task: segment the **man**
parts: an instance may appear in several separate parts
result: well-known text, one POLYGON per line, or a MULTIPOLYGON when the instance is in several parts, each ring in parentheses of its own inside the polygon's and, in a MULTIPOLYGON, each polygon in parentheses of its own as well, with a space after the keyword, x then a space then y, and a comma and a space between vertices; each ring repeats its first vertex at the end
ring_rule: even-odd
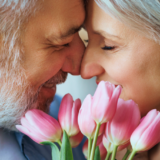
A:
POLYGON ((83 0, 0 0, 0 83, 0 128, 1 126, 0 135, 0 159, 9 160, 18 160, 25 159, 32 160, 50 159, 48 150, 33 142, 27 137, 17 133, 15 135, 3 129, 4 128, 8 130, 16 130, 15 125, 20 123, 20 119, 27 110, 35 108, 48 112, 49 106, 52 101, 56 91, 56 85, 65 81, 68 72, 74 75, 79 75, 80 65, 84 50, 84 45, 79 36, 78 33, 83 23, 85 17, 84 4, 83 0), (20 149, 17 144, 17 140, 20 145, 20 149), (35 145, 31 148, 31 143, 35 145))

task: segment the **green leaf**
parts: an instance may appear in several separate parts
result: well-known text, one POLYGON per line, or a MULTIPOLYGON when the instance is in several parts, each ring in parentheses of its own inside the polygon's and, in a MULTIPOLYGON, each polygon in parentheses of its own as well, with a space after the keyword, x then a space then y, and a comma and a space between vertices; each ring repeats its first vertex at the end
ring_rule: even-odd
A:
POLYGON ((95 160, 101 160, 99 147, 97 146, 95 150, 94 159, 95 160))
POLYGON ((39 143, 45 145, 50 145, 52 150, 52 160, 60 160, 60 152, 57 146, 53 143, 49 141, 44 141, 39 143))
POLYGON ((68 136, 64 130, 63 132, 63 136, 61 150, 60 160, 73 160, 73 157, 72 150, 68 136))

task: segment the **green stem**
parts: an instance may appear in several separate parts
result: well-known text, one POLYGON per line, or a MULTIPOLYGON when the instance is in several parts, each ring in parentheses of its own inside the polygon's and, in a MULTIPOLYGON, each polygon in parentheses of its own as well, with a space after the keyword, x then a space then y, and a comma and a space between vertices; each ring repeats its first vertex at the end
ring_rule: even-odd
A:
POLYGON ((88 138, 88 158, 87 159, 89 160, 90 158, 91 151, 92 143, 92 138, 88 138))
POLYGON ((62 144, 61 140, 58 140, 57 142, 61 148, 62 144))
POLYGON ((107 156, 106 156, 105 160, 109 160, 110 156, 111 156, 112 152, 107 152, 107 156))
POLYGON ((96 145, 97 140, 99 132, 100 126, 102 124, 98 123, 97 124, 96 131, 94 137, 91 151, 90 160, 94 160, 94 156, 96 145))
POLYGON ((111 160, 115 160, 116 154, 116 153, 118 146, 114 145, 113 151, 112 154, 111 160))
POLYGON ((130 156, 128 160, 132 160, 134 156, 136 153, 136 152, 137 151, 133 150, 130 155, 130 156))
POLYGON ((129 155, 131 152, 132 151, 128 150, 127 151, 122 160, 126 160, 129 155))

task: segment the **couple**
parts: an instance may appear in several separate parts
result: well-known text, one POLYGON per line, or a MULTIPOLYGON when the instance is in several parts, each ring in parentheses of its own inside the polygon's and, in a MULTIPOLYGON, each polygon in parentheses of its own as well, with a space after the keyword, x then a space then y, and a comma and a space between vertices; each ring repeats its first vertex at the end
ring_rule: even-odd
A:
MULTIPOLYGON (((0 3, 0 98, 0 160, 49 160, 49 148, 43 147, 34 143, 27 137, 15 132, 15 125, 19 123, 20 118, 28 109, 37 108, 47 112, 55 94, 56 90, 56 85, 65 81, 68 73, 75 75, 81 74, 82 78, 88 79, 96 75, 97 84, 102 80, 111 82, 116 85, 121 85, 123 89, 120 97, 125 100, 132 99, 138 104, 143 117, 149 110, 155 108, 160 111, 160 11, 160 0, 144 0, 146 1, 136 0, 129 1, 123 0, 22 0, 1 0, 0 3), (89 40, 86 49, 78 34, 82 26, 88 33, 89 40)), ((135 160, 158 160, 159 152, 158 145, 149 151, 135 156, 135 160)), ((76 148, 74 152, 76 160, 83 159, 76 148)))

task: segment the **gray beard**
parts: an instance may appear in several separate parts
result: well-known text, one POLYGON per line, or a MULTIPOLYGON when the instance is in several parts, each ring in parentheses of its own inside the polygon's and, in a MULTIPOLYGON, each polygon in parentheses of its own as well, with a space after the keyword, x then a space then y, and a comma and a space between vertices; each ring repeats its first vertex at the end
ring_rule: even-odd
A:
MULTIPOLYGON (((41 85, 37 91, 26 82, 26 80, 21 77, 20 78, 16 77, 14 81, 13 77, 12 79, 7 81, 8 82, 1 83, 0 90, 0 128, 3 128, 11 130, 17 131, 15 125, 20 124, 20 120, 23 115, 29 110, 34 109, 43 109, 44 112, 48 112, 50 104, 53 100, 49 99, 44 102, 40 104, 38 100, 38 97, 41 89, 44 84, 41 85)), ((56 75, 46 82, 47 83, 54 83, 55 85, 61 83, 65 81, 67 77, 67 73, 61 71, 56 74, 56 75)))
POLYGON ((15 89, 9 89, 7 84, 2 86, 0 96, 0 127, 5 128, 11 130, 16 130, 15 126, 16 124, 20 124, 20 120, 21 118, 27 110, 34 108, 37 108, 36 101, 38 95, 37 94, 33 94, 33 92, 31 88, 20 88, 20 86, 14 86, 15 89), (32 105, 33 104, 35 105, 32 105))

